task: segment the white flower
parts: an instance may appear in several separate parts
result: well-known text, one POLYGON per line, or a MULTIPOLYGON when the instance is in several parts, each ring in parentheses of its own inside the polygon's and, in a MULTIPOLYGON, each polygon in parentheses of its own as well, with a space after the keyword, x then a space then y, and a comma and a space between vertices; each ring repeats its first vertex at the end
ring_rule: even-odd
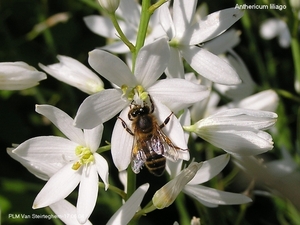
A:
POLYGON ((120 88, 108 89, 95 94, 86 98, 79 108, 75 120, 76 126, 84 128, 91 128, 110 119, 123 109, 130 105, 136 93, 142 101, 150 94, 154 101, 159 101, 165 105, 174 112, 176 112, 190 105, 207 97, 208 93, 206 87, 194 84, 191 82, 180 79, 168 79, 158 80, 165 69, 169 59, 168 45, 166 39, 163 38, 143 47, 138 54, 134 74, 130 70, 126 64, 117 57, 105 51, 97 50, 90 52, 89 57, 89 63, 99 74, 120 88))
MULTIPOLYGON (((81 105, 75 118, 76 126, 84 128, 91 128, 110 119, 122 110, 120 117, 129 125, 132 123, 128 121, 128 114, 129 106, 134 98, 135 101, 142 101, 147 100, 149 93, 155 106, 155 114, 160 124, 171 114, 170 108, 174 113, 190 105, 207 97, 208 93, 206 87, 181 79, 169 79, 157 80, 165 70, 169 57, 168 45, 166 39, 160 39, 152 43, 143 47, 138 54, 134 75, 129 69, 127 65, 114 55, 101 50, 95 50, 90 53, 89 62, 92 67, 108 80, 122 89, 108 89, 88 97, 84 101, 81 105)), ((112 137, 112 153, 115 164, 119 170, 125 170, 129 164, 133 138, 124 128, 118 120, 115 126, 112 137)), ((164 131, 176 145, 183 149, 187 148, 184 138, 182 129, 176 117, 172 116, 164 131), (177 129, 170 129, 172 127, 177 129)))
POLYGON ((30 88, 39 84, 39 81, 46 79, 46 74, 42 72, 37 71, 35 68, 23 62, 1 62, 0 65, 0 90, 21 90, 25 89, 30 88))
POLYGON ((107 225, 127 224, 132 218, 138 210, 140 206, 142 200, 149 187, 149 184, 147 183, 145 184, 140 186, 130 197, 125 203, 111 218, 107 223, 107 225))
POLYGON ((169 38, 171 57, 170 61, 166 70, 167 75, 171 77, 179 77, 183 78, 184 72, 182 58, 183 57, 197 73, 215 82, 225 84, 236 84, 241 81, 235 71, 222 59, 206 50, 195 45, 212 39, 223 33, 225 31, 233 24, 242 17, 243 13, 241 10, 232 8, 219 11, 211 14, 194 24, 194 17, 197 0, 191 0, 187 1, 179 0, 175 0, 173 6, 173 21, 167 4, 162 5, 160 12, 160 21, 169 38))
POLYGON ((39 208, 51 205, 65 198, 79 185, 79 191, 77 203, 77 218, 80 223, 85 223, 91 214, 96 203, 98 189, 99 175, 104 183, 106 188, 108 187, 108 165, 105 159, 96 152, 100 143, 103 129, 103 125, 101 124, 94 128, 89 130, 82 130, 73 126, 73 119, 62 111, 55 107, 47 105, 37 105, 35 110, 39 113, 47 117, 67 138, 51 136, 42 136, 30 139, 17 146, 14 150, 10 149, 10 155, 15 154, 15 159, 22 158, 20 162, 36 175, 46 178, 45 173, 50 178, 46 184, 37 196, 33 204, 33 208, 39 208), (53 174, 56 165, 57 171, 53 174), (35 173, 41 169, 40 173, 35 173))
POLYGON ((81 63, 78 61, 70 57, 58 55, 57 58, 59 59, 60 63, 53 64, 45 67, 42 63, 38 65, 45 71, 55 78, 70 85, 75 87, 88 94, 92 94, 103 90, 103 83, 99 77, 93 72, 81 63))
MULTIPOLYGON (((49 206, 53 212, 57 215, 59 219, 63 221, 65 224, 70 225, 80 225, 83 223, 79 223, 76 216, 76 207, 64 199, 50 205, 49 206)), ((93 224, 89 221, 83 224, 86 225, 90 225, 93 224)))
POLYGON ((107 12, 112 13, 116 11, 120 3, 120 0, 98 0, 98 1, 102 8, 106 10, 107 12))
MULTIPOLYGON (((201 184, 208 181, 221 172, 227 164, 229 160, 229 155, 225 154, 220 156, 219 156, 201 163, 197 163, 193 162, 185 169, 178 173, 180 167, 181 169, 182 161, 177 162, 176 164, 172 166, 173 170, 172 174, 176 176, 173 179, 156 192, 152 199, 153 203, 157 208, 161 209, 170 205, 176 198, 178 194, 182 191, 186 194, 194 198, 206 206, 211 207, 215 207, 219 205, 223 205, 240 204, 247 203, 251 201, 251 199, 243 195, 221 191, 203 186, 198 184, 201 184)), ((174 163, 169 161, 169 163, 175 164, 174 163)))
POLYGON ((184 129, 188 131, 196 133, 200 137, 217 147, 221 148, 227 152, 232 154, 245 155, 255 155, 263 153, 272 149, 273 147, 272 137, 267 133, 263 131, 271 127, 277 121, 277 114, 271 112, 246 109, 230 109, 221 111, 201 120, 190 126, 185 126, 184 129))
POLYGON ((290 46, 291 37, 290 34, 287 24, 282 20, 276 18, 272 18, 267 20, 262 23, 260 29, 260 36, 267 40, 273 39, 274 37, 278 36, 279 45, 284 48, 286 48, 290 46))
MULTIPOLYGON (((84 17, 84 21, 89 29, 96 34, 116 41, 101 48, 114 53, 129 53, 129 48, 118 38, 117 33, 112 23, 108 17, 99 16, 95 15, 84 17)), ((121 19, 118 22, 123 32, 127 38, 131 43, 135 44, 141 15, 141 7, 136 1, 132 0, 121 0, 119 7, 115 12, 117 17, 121 19)), ((148 29, 147 36, 145 41, 145 45, 152 43, 156 39, 163 36, 164 32, 159 24, 159 20, 157 11, 159 11, 159 7, 153 14, 150 19, 148 29)))

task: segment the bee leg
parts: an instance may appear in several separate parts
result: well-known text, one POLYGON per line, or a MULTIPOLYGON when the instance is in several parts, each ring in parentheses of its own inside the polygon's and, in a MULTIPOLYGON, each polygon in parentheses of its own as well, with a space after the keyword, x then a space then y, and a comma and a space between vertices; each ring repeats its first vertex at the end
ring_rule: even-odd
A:
POLYGON ((133 136, 134 136, 134 134, 130 129, 130 127, 129 129, 126 123, 122 118, 118 117, 119 120, 120 118, 122 125, 127 132, 133 136))
POLYGON ((154 111, 154 104, 150 95, 149 93, 148 97, 149 95, 149 99, 151 104, 151 109, 150 113, 153 113, 154 111))
POLYGON ((159 128, 161 129, 167 125, 170 120, 170 118, 173 114, 173 112, 171 112, 171 113, 164 121, 160 126, 159 124, 159 128))

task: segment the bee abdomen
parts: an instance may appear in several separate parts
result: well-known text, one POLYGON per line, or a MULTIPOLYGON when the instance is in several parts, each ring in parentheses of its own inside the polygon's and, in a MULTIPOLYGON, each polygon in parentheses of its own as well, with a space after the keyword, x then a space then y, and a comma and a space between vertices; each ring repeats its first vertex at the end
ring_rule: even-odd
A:
POLYGON ((164 156, 160 155, 153 155, 149 157, 148 157, 145 163, 146 167, 148 168, 149 172, 155 175, 156 176, 161 176, 163 173, 165 169, 166 159, 164 156))

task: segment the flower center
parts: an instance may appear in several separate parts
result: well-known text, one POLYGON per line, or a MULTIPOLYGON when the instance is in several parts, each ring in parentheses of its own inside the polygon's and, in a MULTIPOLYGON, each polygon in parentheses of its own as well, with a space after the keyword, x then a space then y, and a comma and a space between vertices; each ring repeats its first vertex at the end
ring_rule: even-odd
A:
POLYGON ((135 97, 136 96, 137 96, 143 101, 144 101, 148 98, 148 94, 143 87, 144 86, 139 85, 135 86, 136 87, 131 88, 126 85, 122 85, 121 89, 123 93, 122 97, 124 97, 125 96, 129 101, 136 100, 135 97))
POLYGON ((95 162, 94 161, 94 156, 92 152, 91 152, 89 148, 81 146, 77 146, 75 150, 75 155, 79 157, 79 159, 73 164, 72 169, 74 170, 78 170, 83 164, 87 164, 95 162))

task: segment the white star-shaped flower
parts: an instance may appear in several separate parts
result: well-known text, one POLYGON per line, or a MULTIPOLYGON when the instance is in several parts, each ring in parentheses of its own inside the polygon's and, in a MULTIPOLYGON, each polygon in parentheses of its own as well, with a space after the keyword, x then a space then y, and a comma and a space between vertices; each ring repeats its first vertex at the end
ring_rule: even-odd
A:
POLYGON ((160 11, 159 10, 161 24, 169 38, 171 57, 166 72, 170 77, 184 77, 184 72, 182 58, 182 56, 194 70, 201 75, 214 82, 231 85, 240 83, 240 80, 236 72, 224 60, 213 54, 203 48, 196 46, 197 45, 214 38, 226 31, 229 27, 242 17, 243 13, 242 10, 232 8, 219 11, 211 14, 199 21, 194 22, 195 10, 197 4, 197 0, 191 0, 187 1, 181 0, 174 0, 173 9, 173 17, 172 17, 167 4, 162 5, 160 11))
POLYGON ((21 90, 33 87, 39 84, 39 81, 43 80, 47 78, 45 73, 38 71, 33 67, 24 62, 1 62, 0 65, 0 90, 21 90))
POLYGON ((83 102, 79 108, 75 120, 76 126, 87 129, 92 128, 101 123, 105 122, 113 117, 122 110, 129 106, 135 95, 143 101, 147 98, 149 93, 155 102, 159 101, 165 105, 174 112, 178 111, 189 106, 195 102, 200 101, 208 96, 208 91, 206 87, 178 78, 158 80, 165 69, 170 58, 169 47, 165 38, 161 38, 150 44, 143 47, 140 51, 137 57, 134 74, 130 70, 128 66, 119 58, 103 50, 94 50, 89 53, 89 63, 98 73, 116 86, 114 89, 108 89, 87 97, 83 102))
POLYGON ((36 105, 36 111, 49 119, 67 138, 52 136, 42 136, 29 139, 13 149, 8 149, 10 155, 15 159, 19 161, 24 165, 32 172, 36 175, 45 179, 50 178, 46 184, 36 197, 33 204, 33 208, 42 208, 53 204, 65 198, 79 185, 79 191, 77 203, 77 218, 80 223, 86 223, 93 210, 97 200, 99 176, 100 176, 105 185, 106 189, 108 188, 108 165, 105 159, 96 152, 100 144, 103 129, 103 125, 101 124, 92 129, 86 130, 82 130, 73 126, 73 119, 58 108, 48 105, 36 105))
MULTIPOLYGON (((127 120, 129 107, 132 100, 144 102, 150 94, 156 109, 154 113, 160 124, 171 114, 170 108, 174 113, 190 105, 207 97, 208 93, 207 88, 179 78, 158 80, 165 69, 168 62, 169 56, 168 45, 166 39, 162 38, 142 48, 137 57, 136 65, 134 75, 125 63, 115 56, 103 50, 95 50, 90 53, 89 62, 91 66, 105 78, 117 86, 117 88, 104 90, 85 99, 81 105, 75 118, 76 126, 84 128, 91 128, 110 119, 122 110, 120 117, 130 126, 131 122, 127 120)), ((133 138, 124 128, 118 120, 114 129, 112 137, 112 154, 116 165, 119 170, 125 170, 129 164, 133 138)), ((186 143, 183 137, 183 131, 176 117, 172 116, 164 131, 176 145, 183 149, 186 149, 186 143)))

